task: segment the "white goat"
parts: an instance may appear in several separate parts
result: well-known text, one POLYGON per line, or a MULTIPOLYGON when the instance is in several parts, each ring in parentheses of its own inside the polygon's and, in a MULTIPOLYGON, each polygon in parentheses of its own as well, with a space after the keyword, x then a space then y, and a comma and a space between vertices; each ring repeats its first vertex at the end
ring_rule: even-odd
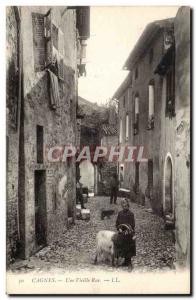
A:
POLYGON ((114 231, 102 230, 103 231, 99 231, 96 237, 96 254, 94 262, 96 264, 99 258, 102 256, 105 260, 111 258, 112 260, 112 265, 114 265, 114 244, 112 238, 115 234, 115 232, 114 231))

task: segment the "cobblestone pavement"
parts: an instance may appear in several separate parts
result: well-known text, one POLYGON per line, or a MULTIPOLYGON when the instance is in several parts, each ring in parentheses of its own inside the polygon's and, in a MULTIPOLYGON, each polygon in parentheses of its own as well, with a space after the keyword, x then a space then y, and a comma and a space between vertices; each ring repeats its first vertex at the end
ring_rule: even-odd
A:
MULTIPOLYGON (((97 232, 104 229, 115 230, 115 222, 117 213, 120 209, 120 197, 117 205, 109 205, 109 197, 94 197, 89 199, 87 205, 91 212, 91 217, 90 221, 77 220, 75 225, 63 233, 61 239, 46 247, 30 258, 28 262, 28 266, 24 267, 22 271, 26 271, 33 269, 37 271, 50 270, 54 268, 58 268, 62 270, 109 270, 114 270, 110 263, 101 262, 97 265, 93 264, 95 253, 95 241, 97 232), (100 220, 100 211, 102 207, 106 208, 110 207, 116 211, 109 219, 100 220)), ((175 247, 171 231, 165 231, 164 226, 163 219, 158 216, 147 211, 145 208, 134 203, 131 203, 130 207, 134 214, 136 222, 136 242, 137 254, 133 259, 134 272, 158 271, 162 271, 174 269, 175 253, 175 247)), ((122 271, 122 270, 126 271, 126 268, 120 267, 117 269, 122 271)))

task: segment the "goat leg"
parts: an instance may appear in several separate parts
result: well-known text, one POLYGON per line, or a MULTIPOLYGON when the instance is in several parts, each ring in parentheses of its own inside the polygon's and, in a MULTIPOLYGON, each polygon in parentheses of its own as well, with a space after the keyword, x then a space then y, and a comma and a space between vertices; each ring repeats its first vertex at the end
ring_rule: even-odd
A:
POLYGON ((97 264, 97 255, 98 257, 97 253, 94 260, 94 264, 97 264))

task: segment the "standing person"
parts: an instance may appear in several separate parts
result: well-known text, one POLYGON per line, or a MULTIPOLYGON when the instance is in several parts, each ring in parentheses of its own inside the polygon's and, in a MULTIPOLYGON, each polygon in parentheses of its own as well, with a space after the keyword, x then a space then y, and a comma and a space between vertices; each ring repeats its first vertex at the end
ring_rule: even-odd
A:
POLYGON ((82 183, 81 185, 80 180, 81 176, 78 176, 76 183, 76 200, 80 202, 82 210, 83 209, 87 208, 84 206, 84 200, 82 190, 82 183))
POLYGON ((123 266, 127 266, 132 268, 132 263, 131 258, 136 255, 136 251, 135 234, 135 220, 133 212, 129 209, 129 204, 128 199, 124 198, 121 203, 122 209, 118 214, 116 221, 116 226, 117 230, 119 229, 119 225, 123 224, 129 226, 131 230, 130 231, 127 235, 122 234, 119 242, 117 243, 121 245, 121 251, 122 255, 125 259, 123 265, 123 266))
POLYGON ((110 203, 111 205, 114 201, 114 204, 116 204, 118 191, 119 187, 119 183, 118 176, 117 174, 113 174, 112 178, 111 179, 110 186, 111 190, 110 203))

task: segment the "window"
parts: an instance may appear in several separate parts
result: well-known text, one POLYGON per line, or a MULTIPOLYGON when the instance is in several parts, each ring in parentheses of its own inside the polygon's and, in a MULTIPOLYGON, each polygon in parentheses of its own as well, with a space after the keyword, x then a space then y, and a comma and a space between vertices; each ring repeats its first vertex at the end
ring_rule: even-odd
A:
POLYGON ((135 71, 135 79, 139 78, 138 77, 138 68, 136 68, 135 71))
POLYGON ((154 82, 153 80, 149 82, 148 89, 148 125, 147 129, 149 130, 154 128, 154 92, 155 94, 154 89, 154 82))
POLYGON ((43 71, 45 69, 46 55, 46 45, 45 40, 44 15, 42 14, 36 13, 32 13, 32 18, 33 38, 33 44, 34 62, 34 66, 35 72, 43 71))
POLYGON ((36 131, 37 141, 37 163, 43 163, 43 142, 44 144, 43 137, 43 126, 37 125, 36 131))
POLYGON ((125 107, 126 97, 127 96, 123 96, 123 107, 125 107))
POLYGON ((149 54, 149 63, 151 64, 153 60, 154 53, 153 48, 151 48, 149 54))
POLYGON ((128 107, 130 107, 131 99, 131 89, 129 86, 127 93, 127 101, 128 107))
POLYGON ((122 143, 122 119, 120 119, 120 128, 119 132, 120 130, 119 137, 119 142, 122 143))
POLYGON ((128 140, 129 136, 129 116, 130 115, 126 114, 126 124, 125 129, 126 127, 126 132, 125 137, 126 135, 126 142, 128 140))
POLYGON ((139 130, 139 96, 137 95, 135 96, 134 109, 134 122, 133 127, 134 131, 134 135, 138 134, 139 130))
POLYGON ((166 75, 166 116, 169 116, 171 119, 174 115, 175 117, 175 68, 174 59, 176 58, 173 58, 173 62, 168 71, 166 75))

